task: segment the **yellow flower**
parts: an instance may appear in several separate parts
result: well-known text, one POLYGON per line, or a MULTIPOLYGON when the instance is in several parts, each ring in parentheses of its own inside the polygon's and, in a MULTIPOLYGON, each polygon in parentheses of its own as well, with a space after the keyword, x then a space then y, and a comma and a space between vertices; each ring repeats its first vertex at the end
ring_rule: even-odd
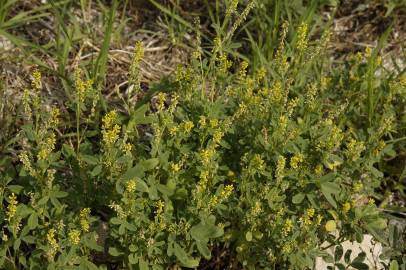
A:
POLYGON ((316 218, 316 225, 320 226, 318 225, 320 225, 322 220, 322 217, 319 213, 316 218))
POLYGON ((7 207, 6 216, 7 216, 6 220, 8 220, 10 222, 15 215, 17 211, 17 205, 18 203, 17 198, 13 192, 9 197, 8 195, 9 201, 9 205, 7 207))
POLYGON ((200 152, 200 156, 202 160, 203 163, 206 164, 210 162, 213 157, 215 153, 215 151, 212 147, 208 147, 210 148, 205 149, 200 152))
POLYGON ((134 55, 133 62, 133 63, 137 63, 141 60, 143 59, 145 51, 143 43, 141 41, 137 41, 135 45, 134 55))
POLYGON ((266 76, 266 72, 267 72, 265 68, 266 67, 262 67, 258 70, 257 77, 257 81, 259 82, 263 80, 266 76))
POLYGON ((171 170, 175 173, 179 172, 180 168, 181 168, 179 164, 171 164, 171 170))
POLYGON ((304 219, 304 224, 307 225, 311 225, 312 221, 312 219, 315 213, 315 209, 314 208, 310 208, 306 210, 306 213, 304 219))
POLYGON ((89 208, 85 208, 81 209, 80 213, 80 217, 82 218, 86 218, 90 215, 91 211, 91 209, 89 208))
POLYGON ((336 222, 334 220, 330 220, 326 222, 325 227, 326 231, 328 232, 332 232, 336 230, 336 222))
POLYGON ((131 152, 133 148, 133 145, 130 143, 125 143, 123 146, 123 151, 124 151, 126 155, 131 155, 131 152))
POLYGON ((102 139, 104 144, 106 148, 111 148, 115 143, 118 139, 121 128, 119 125, 115 124, 112 129, 108 130, 102 130, 102 134, 103 138, 102 139))
POLYGON ((171 136, 175 136, 178 130, 179 130, 178 126, 174 126, 170 128, 169 132, 171 136))
POLYGON ((361 155, 361 154, 366 148, 364 143, 363 142, 359 142, 354 139, 351 139, 349 143, 347 145, 347 150, 346 154, 348 158, 352 161, 355 161, 359 159, 361 155))
POLYGON ((81 227, 83 232, 89 232, 90 226, 89 221, 85 219, 81 219, 80 222, 81 227))
POLYGON ((51 118, 49 122, 49 125, 53 127, 57 127, 59 123, 60 110, 57 108, 52 108, 51 113, 51 118))
POLYGON ((240 69, 238 74, 238 78, 241 80, 243 80, 246 76, 248 66, 248 62, 244 61, 243 61, 240 66, 240 69))
POLYGON ((136 189, 136 183, 135 179, 132 179, 128 181, 126 185, 126 191, 129 193, 131 193, 135 191, 136 189))
POLYGON ((229 61, 226 54, 221 54, 218 60, 220 65, 220 69, 219 69, 221 73, 227 73, 229 68, 231 67, 232 63, 230 60, 229 61))
POLYGON ((283 92, 281 80, 280 82, 279 80, 274 83, 274 84, 271 91, 271 101, 276 103, 280 103, 282 101, 283 97, 283 92))
POLYGON ((160 92, 157 97, 157 103, 158 111, 163 111, 165 107, 165 103, 166 97, 164 93, 160 92))
POLYGON ((221 140, 224 135, 224 133, 219 130, 216 130, 213 135, 213 139, 214 143, 218 144, 218 142, 219 144, 221 140))
POLYGON ((47 239, 48 243, 52 246, 55 246, 56 244, 55 235, 55 231, 56 233, 55 228, 54 230, 53 228, 49 230, 47 234, 47 239))
POLYGON ((299 153, 299 154, 294 155, 290 160, 290 165, 293 169, 297 169, 304 160, 304 156, 303 155, 299 153))
POLYGON ((363 188, 363 184, 360 182, 358 182, 354 184, 353 189, 354 192, 357 193, 363 188))
POLYGON ((83 208, 80 212, 80 224, 83 231, 84 232, 88 232, 90 227, 89 220, 89 218, 91 210, 90 208, 83 208))
POLYGON ((308 38, 307 40, 308 30, 308 25, 305 23, 303 23, 299 26, 298 31, 298 37, 296 47, 297 45, 298 50, 303 51, 307 48, 308 44, 308 38))
POLYGON ((70 242, 75 245, 79 244, 80 240, 80 234, 81 234, 79 230, 75 229, 72 230, 68 233, 68 237, 70 242))
POLYGON ((103 123, 102 128, 106 130, 111 128, 116 121, 117 119, 117 112, 114 110, 112 110, 103 117, 102 121, 103 123))
POLYGON ((349 202, 345 202, 342 207, 342 208, 343 213, 348 213, 348 212, 351 208, 351 204, 349 202))
POLYGON ((165 206, 165 203, 163 201, 159 200, 158 200, 155 205, 156 205, 156 209, 157 208, 155 212, 156 215, 160 215, 162 213, 165 206))
POLYGON ((237 8, 239 1, 237 0, 231 0, 229 3, 229 5, 226 11, 226 13, 228 16, 234 13, 237 9, 237 8))
POLYGON ((317 176, 321 176, 323 172, 323 166, 320 164, 318 164, 315 169, 314 171, 317 176))
POLYGON ((282 229, 282 235, 286 237, 287 237, 290 232, 291 232, 293 227, 293 223, 291 219, 287 219, 284 224, 283 228, 282 229))
POLYGON ((275 174, 276 178, 281 178, 283 175, 286 164, 286 158, 282 156, 279 156, 278 161, 277 159, 277 164, 275 174))
POLYGON ((191 121, 185 121, 183 124, 183 128, 186 133, 190 133, 194 126, 193 122, 191 121))
POLYGON ((291 243, 285 243, 282 247, 282 253, 288 255, 292 252, 293 247, 291 243))
POLYGON ((206 122, 206 117, 204 116, 200 116, 200 118, 198 122, 201 128, 204 128, 205 127, 207 123, 206 122))
POLYGON ((37 90, 39 90, 41 87, 41 78, 42 76, 39 70, 37 69, 35 69, 32 75, 33 75, 32 87, 36 89, 37 90))
POLYGON ((211 128, 215 128, 218 127, 219 122, 218 119, 212 119, 211 118, 210 123, 211 128))
POLYGON ((40 160, 47 160, 49 156, 50 153, 54 150, 56 142, 55 134, 52 132, 48 138, 43 142, 41 143, 41 147, 39 153, 38 151, 37 159, 40 160))
POLYGON ((235 188, 231 185, 228 185, 221 191, 220 196, 222 200, 224 200, 228 198, 232 193, 234 189, 235 188))

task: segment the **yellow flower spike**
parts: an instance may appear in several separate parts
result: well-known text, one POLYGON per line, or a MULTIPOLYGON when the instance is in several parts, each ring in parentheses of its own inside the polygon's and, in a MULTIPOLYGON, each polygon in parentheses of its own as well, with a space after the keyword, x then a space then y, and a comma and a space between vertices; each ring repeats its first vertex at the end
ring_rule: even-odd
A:
POLYGON ((363 184, 360 182, 358 182, 354 184, 353 189, 354 193, 357 193, 361 191, 363 187, 363 184))
POLYGON ((179 171, 181 168, 179 164, 171 164, 171 168, 172 172, 176 173, 179 172, 179 171))
POLYGON ((308 45, 308 25, 305 23, 303 23, 299 26, 298 31, 298 35, 297 42, 296 46, 299 51, 303 51, 307 49, 308 45))
POLYGON ((199 121, 198 122, 200 127, 202 128, 206 127, 207 122, 206 117, 202 115, 202 116, 199 117, 199 121))
POLYGON ((314 171, 317 176, 321 176, 323 172, 323 166, 320 164, 319 164, 315 167, 314 171))
POLYGON ((41 86, 41 81, 42 77, 41 72, 37 69, 35 69, 32 75, 33 76, 32 87, 38 91, 40 90, 41 86))
POLYGON ((165 204, 162 200, 158 200, 155 205, 156 209, 155 213, 156 215, 160 215, 162 213, 165 206, 165 204))
POLYGON ((133 62, 137 63, 141 61, 144 57, 145 53, 145 49, 143 43, 141 41, 137 41, 135 45, 134 55, 133 62))
POLYGON ((286 162, 286 158, 282 156, 278 156, 280 157, 278 158, 275 172, 275 176, 276 178, 280 178, 283 177, 284 169, 285 171, 286 162))
POLYGON ((185 121, 183 124, 183 128, 186 134, 187 132, 187 134, 190 133, 194 126, 193 122, 191 121, 185 121))
POLYGON ((237 0, 231 0, 229 3, 229 5, 226 11, 226 15, 229 16, 236 12, 239 1, 237 0))
POLYGON ((128 181, 126 185, 126 191, 129 193, 133 193, 136 189, 136 183, 135 179, 132 179, 128 181))
POLYGON ((231 66, 232 66, 232 62, 229 60, 228 59, 226 54, 221 54, 218 60, 219 62, 219 69, 221 73, 226 74, 231 66))
POLYGON ((174 126, 170 128, 169 132, 171 136, 175 136, 176 135, 178 130, 179 130, 178 126, 174 126))
POLYGON ((271 90, 271 101, 275 103, 280 103, 282 101, 283 97, 283 95, 282 82, 278 80, 278 81, 275 82, 271 90))
POLYGON ((282 230, 282 235, 285 237, 287 237, 290 232, 291 232, 293 227, 293 223, 291 219, 287 219, 284 224, 282 230))
POLYGON ((13 192, 12 194, 8 196, 9 201, 9 205, 7 206, 6 215, 6 220, 10 222, 13 218, 15 215, 17 211, 17 205, 18 203, 17 198, 13 192))
POLYGON ((247 74, 248 62, 244 61, 243 61, 240 66, 240 68, 238 74, 238 78, 241 80, 245 79, 247 74))
POLYGON ((103 117, 102 121, 103 123, 102 128, 106 130, 111 128, 113 125, 117 120, 117 112, 114 110, 112 110, 103 117))
POLYGON ((326 222, 325 227, 326 231, 328 232, 332 232, 336 230, 337 226, 335 221, 334 220, 330 220, 326 222))
POLYGON ((300 166, 303 161, 304 163, 304 156, 300 153, 295 155, 290 159, 290 164, 291 168, 296 169, 300 166))
POLYGON ((319 213, 316 218, 316 225, 319 226, 320 225, 323 218, 322 217, 319 213))
POLYGON ((211 129, 212 127, 213 129, 218 127, 219 122, 218 119, 211 119, 210 122, 211 129))
POLYGON ((372 51, 373 51, 371 47, 367 47, 365 50, 365 57, 367 58, 371 57, 372 53, 372 51))
POLYGON ((126 155, 130 156, 131 154, 132 148, 133 150, 133 145, 130 143, 125 143, 123 146, 123 151, 124 151, 126 155))
POLYGON ((157 97, 157 105, 158 111, 163 111, 165 107, 165 105, 166 95, 164 93, 160 92, 157 97))
POLYGON ((219 144, 221 140, 224 135, 224 133, 219 130, 216 130, 213 135, 213 139, 214 143, 219 144))
POLYGON ((351 208, 351 203, 347 202, 345 202, 342 207, 342 210, 344 214, 348 213, 351 208))
POLYGON ((80 236, 81 234, 79 230, 75 229, 71 230, 68 234, 69 241, 74 245, 75 245, 79 244, 80 240, 80 236))
POLYGON ((261 82, 266 76, 267 72, 265 67, 261 67, 258 71, 257 76, 257 82, 261 82))

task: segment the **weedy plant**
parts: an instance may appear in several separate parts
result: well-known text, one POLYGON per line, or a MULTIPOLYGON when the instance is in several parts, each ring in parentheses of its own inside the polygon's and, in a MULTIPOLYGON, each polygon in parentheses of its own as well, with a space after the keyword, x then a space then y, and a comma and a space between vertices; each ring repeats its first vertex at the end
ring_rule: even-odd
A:
MULTIPOLYGON (((150 104, 131 104, 141 95, 139 63, 143 56, 143 43, 137 43, 129 76, 132 91, 122 97, 125 113, 112 109, 99 118, 100 102, 99 92, 87 73, 78 69, 73 76, 75 92, 66 112, 44 105, 41 96, 41 72, 34 71, 31 89, 24 92, 21 120, 23 124, 19 140, 19 159, 14 165, 19 174, 0 171, 1 228, 0 267, 7 269, 151 269, 170 269, 226 266, 247 269, 313 269, 315 257, 322 257, 339 269, 346 269, 339 261, 343 252, 339 245, 346 240, 361 241, 365 232, 370 233, 386 247, 382 259, 398 259, 385 264, 392 269, 405 269, 404 250, 401 233, 387 221, 375 203, 378 198, 375 191, 385 179, 380 167, 386 157, 396 155, 393 146, 397 131, 404 131, 401 108, 405 106, 404 93, 406 86, 403 78, 385 77, 377 52, 366 51, 355 56, 349 67, 331 69, 324 51, 330 37, 327 30, 319 41, 310 46, 307 23, 302 23, 297 30, 297 38, 287 47, 288 24, 281 26, 278 46, 268 66, 252 70, 246 61, 233 62, 227 52, 231 36, 254 4, 249 4, 230 26, 229 30, 215 39, 211 58, 205 59, 199 46, 192 55, 189 65, 179 66, 174 76, 155 96, 150 104), (381 71, 382 80, 369 82, 367 73, 381 71), (328 246, 337 246, 335 259, 325 251, 328 246), (75 128, 65 128, 64 123, 73 118, 75 128), (371 92, 376 94, 371 109, 371 92)), ((368 269, 361 254, 355 259, 345 259, 349 266, 359 269, 368 269)), ((232 1, 227 14, 234 14, 238 2, 232 1)))

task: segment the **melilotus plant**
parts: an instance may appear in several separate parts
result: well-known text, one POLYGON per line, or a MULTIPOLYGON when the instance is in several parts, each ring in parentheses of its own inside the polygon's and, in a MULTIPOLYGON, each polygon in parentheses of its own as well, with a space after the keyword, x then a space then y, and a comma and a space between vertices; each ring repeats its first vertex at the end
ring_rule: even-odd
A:
MULTIPOLYGON (((326 31, 319 41, 309 43, 309 27, 305 22, 298 26, 295 40, 288 45, 286 22, 281 29, 278 48, 266 67, 251 70, 247 62, 232 61, 228 53, 231 34, 218 35, 210 59, 203 58, 200 47, 192 54, 189 64, 178 67, 172 79, 154 88, 157 92, 150 103, 141 105, 140 66, 144 51, 142 43, 137 43, 129 76, 129 92, 122 94, 123 108, 115 108, 98 117, 99 93, 86 73, 78 68, 73 77, 75 84, 75 97, 63 110, 48 106, 42 98, 41 72, 34 71, 31 89, 25 91, 21 109, 22 128, 18 137, 19 153, 15 165, 18 175, 0 170, 1 230, 0 267, 6 269, 170 269, 212 267, 228 267, 235 269, 313 269, 316 257, 321 257, 330 262, 338 269, 367 269, 364 253, 351 261, 346 250, 345 265, 339 261, 343 252, 341 243, 346 240, 362 241, 364 233, 370 233, 386 247, 382 259, 400 258, 404 249, 401 236, 385 219, 375 202, 380 199, 374 192, 386 178, 379 166, 386 157, 395 155, 392 142, 398 130, 404 130, 400 109, 405 107, 404 93, 406 86, 403 78, 385 77, 379 56, 373 58, 375 71, 382 71, 372 86, 380 96, 375 98, 373 121, 368 120, 371 116, 365 84, 366 64, 371 61, 371 51, 357 54, 347 67, 331 67, 324 52, 330 36, 326 31), (336 248, 335 258, 324 251, 332 245, 336 248)), ((404 269, 405 261, 391 261, 391 269, 404 269)), ((238 20, 230 24, 232 33, 242 22, 238 20)), ((242 16, 254 6, 248 5, 242 16)), ((235 5, 228 13, 235 12, 235 5)))

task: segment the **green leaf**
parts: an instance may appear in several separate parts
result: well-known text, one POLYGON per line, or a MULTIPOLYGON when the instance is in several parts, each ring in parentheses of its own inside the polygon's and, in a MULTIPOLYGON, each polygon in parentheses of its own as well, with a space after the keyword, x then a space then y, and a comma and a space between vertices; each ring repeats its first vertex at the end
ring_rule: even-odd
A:
POLYGON ((207 246, 207 243, 204 243, 200 241, 196 241, 196 245, 198 250, 203 257, 208 260, 211 258, 211 252, 207 246))
POLYGON ((357 262, 362 262, 364 261, 366 257, 366 253, 364 252, 360 252, 362 253, 359 253, 355 259, 354 258, 353 263, 355 262, 359 263, 357 262))
POLYGON ((153 119, 153 117, 149 116, 145 116, 145 115, 149 108, 149 104, 145 104, 140 107, 132 114, 131 119, 129 125, 133 125, 133 126, 141 124, 148 124, 152 123, 153 119))
POLYGON ((149 266, 147 261, 146 261, 142 258, 140 258, 139 261, 139 266, 140 270, 149 270, 149 266))
POLYGON ((355 268, 355 269, 362 270, 368 270, 369 268, 370 267, 366 264, 362 262, 354 262, 350 264, 352 265, 351 266, 355 268))
POLYGON ((95 156, 89 155, 81 155, 81 160, 87 163, 88 164, 92 165, 96 165, 100 162, 99 161, 95 156))
POLYGON ((130 263, 130 264, 134 265, 138 263, 138 258, 136 254, 130 254, 128 255, 128 259, 130 263))
POLYGON ((144 160, 140 162, 145 171, 148 171, 154 169, 158 166, 159 162, 159 159, 157 158, 151 158, 153 159, 144 160))
POLYGON ((346 251, 344 257, 345 264, 346 262, 347 264, 351 262, 350 261, 352 250, 350 249, 346 251))
POLYGON ((184 267, 193 268, 197 267, 199 265, 199 261, 188 256, 188 255, 185 251, 179 244, 175 243, 174 244, 174 253, 177 258, 184 267))
POLYGON ((389 270, 399 270, 399 265, 397 261, 396 260, 392 260, 391 264, 390 265, 389 270))
POLYGON ((23 186, 15 185, 8 185, 7 187, 12 193, 19 194, 20 192, 23 188, 23 186))
POLYGON ((321 191, 329 203, 335 208, 337 208, 337 204, 332 194, 338 194, 340 191, 340 187, 338 184, 331 182, 322 182, 320 183, 321 189, 321 191))
POLYGON ((343 247, 341 245, 337 245, 339 246, 336 246, 335 250, 334 259, 335 261, 339 261, 341 258, 343 254, 343 247))
POLYGON ((223 231, 222 229, 212 224, 209 224, 204 221, 202 221, 197 225, 193 226, 190 231, 192 238, 198 241, 207 242, 211 238, 216 238, 222 236, 224 232, 223 231))
POLYGON ((116 217, 112 217, 110 220, 110 224, 111 223, 115 225, 119 225, 123 223, 124 221, 116 217))
POLYGON ((252 240, 252 233, 249 231, 248 231, 245 236, 245 237, 248 242, 251 242, 252 240))
POLYGON ((300 204, 304 199, 305 198, 305 194, 301 193, 296 194, 294 197, 293 195, 292 202, 292 203, 296 204, 300 204))
POLYGON ((345 266, 342 264, 340 263, 338 263, 334 265, 339 269, 337 270, 345 270, 345 266))
POLYGON ((92 178, 93 177, 100 175, 100 174, 102 171, 102 166, 100 165, 96 165, 98 166, 95 166, 93 170, 92 170, 90 174, 91 174, 92 178))
POLYGON ((35 211, 34 213, 32 213, 28 219, 27 225, 28 225, 30 229, 35 229, 38 225, 38 215, 35 211))
POLYGON ((109 247, 108 251, 110 255, 115 256, 113 257, 117 257, 123 255, 124 253, 119 251, 117 248, 113 247, 109 247))
POLYGON ((373 174, 372 175, 378 178, 382 178, 383 177, 383 173, 374 167, 372 166, 368 168, 371 170, 369 171, 373 174))

